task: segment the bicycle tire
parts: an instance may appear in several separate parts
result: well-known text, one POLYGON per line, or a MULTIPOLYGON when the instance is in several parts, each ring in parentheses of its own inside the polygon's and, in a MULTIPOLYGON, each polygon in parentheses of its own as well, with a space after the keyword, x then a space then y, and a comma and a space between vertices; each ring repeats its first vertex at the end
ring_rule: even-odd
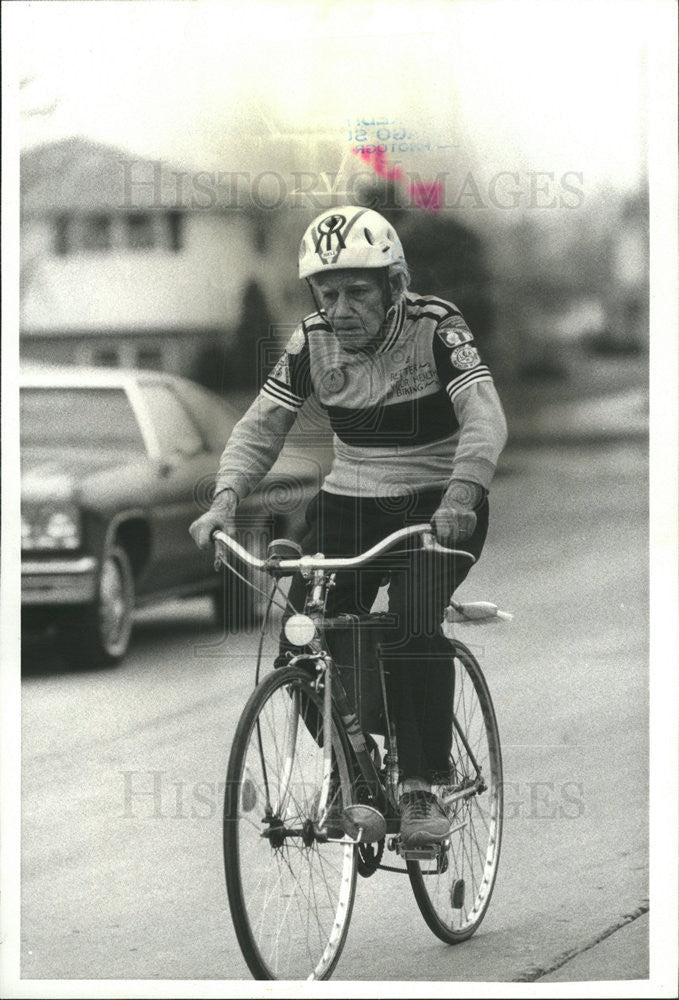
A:
MULTIPOLYGON (((322 697, 312 688, 313 676, 300 667, 286 667, 266 676, 249 697, 235 732, 228 766, 224 803, 223 842, 226 886, 235 931, 246 962, 255 979, 328 979, 336 966, 348 935, 356 888, 357 858, 355 845, 332 842, 322 843, 313 838, 313 827, 319 823, 318 809, 323 771, 323 750, 313 735, 322 714, 322 697), (306 830, 307 842, 299 835, 280 835, 281 824, 285 830, 306 830)), ((348 743, 338 715, 333 709, 332 743, 337 813, 350 801, 352 776, 348 743)))
MULTIPOLYGON (((503 805, 501 748, 496 717, 489 689, 480 665, 468 648, 456 640, 454 644, 455 678, 454 715, 483 773, 488 788, 451 806, 449 812, 454 830, 449 839, 449 846, 439 861, 407 861, 407 869, 417 904, 428 926, 438 938, 450 944, 456 944, 466 940, 477 930, 487 912, 496 880, 501 848, 503 805), (471 888, 471 899, 466 899, 471 888)), ((452 737, 451 764, 451 783, 434 789, 443 799, 474 781, 475 768, 454 723, 452 737)))

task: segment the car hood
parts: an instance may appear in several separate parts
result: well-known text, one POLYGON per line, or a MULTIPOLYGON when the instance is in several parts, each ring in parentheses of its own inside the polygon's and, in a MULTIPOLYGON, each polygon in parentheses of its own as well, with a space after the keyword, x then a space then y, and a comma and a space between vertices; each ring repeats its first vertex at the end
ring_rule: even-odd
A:
POLYGON ((73 498, 79 491, 86 479, 94 473, 129 465, 131 461, 140 458, 138 454, 127 451, 113 451, 96 448, 58 449, 32 446, 22 448, 21 457, 21 491, 23 501, 50 499, 55 500, 64 500, 73 498))

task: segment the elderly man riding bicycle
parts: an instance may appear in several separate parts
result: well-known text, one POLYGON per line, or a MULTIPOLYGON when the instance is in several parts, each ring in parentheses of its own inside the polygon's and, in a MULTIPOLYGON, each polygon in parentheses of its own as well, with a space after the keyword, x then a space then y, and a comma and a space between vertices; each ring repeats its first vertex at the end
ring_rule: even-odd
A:
MULTIPOLYGON (((206 548, 215 527, 233 534, 236 507, 272 467, 303 403, 312 396, 327 411, 334 436, 334 460, 330 471, 308 509, 303 549, 335 557, 355 554, 405 525, 430 522, 441 545, 463 545, 477 559, 482 550, 488 527, 488 490, 507 434, 504 414, 489 371, 458 308, 448 301, 408 291, 409 273, 401 243, 392 225, 374 210, 349 205, 319 215, 305 231, 299 250, 299 276, 308 283, 317 310, 302 320, 251 407, 235 427, 221 458, 212 507, 190 526, 198 547, 206 548)), ((339 571, 328 603, 328 614, 370 612, 386 570, 389 574, 389 610, 397 624, 387 650, 389 693, 395 721, 403 790, 400 801, 402 843, 412 848, 444 840, 449 830, 449 818, 431 788, 449 768, 454 678, 449 642, 439 627, 451 594, 467 575, 468 567, 421 546, 399 554, 359 575, 339 571)), ((288 598, 297 609, 305 602, 304 580, 294 578, 288 598)), ((283 639, 277 666, 291 653, 283 639)))

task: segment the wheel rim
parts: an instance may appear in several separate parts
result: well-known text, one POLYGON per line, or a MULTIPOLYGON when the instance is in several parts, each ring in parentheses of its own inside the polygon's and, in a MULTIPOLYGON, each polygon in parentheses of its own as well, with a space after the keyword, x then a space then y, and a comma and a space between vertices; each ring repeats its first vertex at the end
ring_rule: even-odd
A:
MULTIPOLYGON (((243 926, 236 925, 247 960, 255 975, 277 979, 324 979, 332 972, 343 946, 352 909, 356 877, 355 850, 351 845, 319 842, 313 835, 318 826, 318 805, 323 773, 323 753, 304 723, 315 709, 306 692, 308 682, 298 681, 274 688, 253 721, 241 759, 238 779, 227 787, 225 838, 236 850, 226 854, 227 878, 233 911, 234 883, 244 917, 243 926), (281 835, 280 828, 299 831, 299 835, 281 835), (228 870, 235 853, 237 871, 228 870)), ((348 773, 341 746, 335 759, 342 775, 334 803, 340 811, 348 794, 348 773)))
POLYGON ((482 920, 490 900, 499 862, 502 819, 502 767, 497 727, 491 702, 483 678, 477 674, 473 661, 462 654, 455 657, 455 713, 461 732, 454 726, 451 756, 451 782, 433 789, 447 805, 452 827, 448 848, 437 862, 424 863, 420 865, 422 885, 437 919, 452 938, 468 936, 482 920), (472 756, 478 765, 487 787, 482 791, 472 756), (470 793, 466 798, 454 799, 461 791, 470 793))
POLYGON ((102 646, 110 656, 119 655, 126 650, 132 625, 130 588, 127 576, 121 563, 113 554, 104 559, 101 572, 99 596, 99 621, 102 646))

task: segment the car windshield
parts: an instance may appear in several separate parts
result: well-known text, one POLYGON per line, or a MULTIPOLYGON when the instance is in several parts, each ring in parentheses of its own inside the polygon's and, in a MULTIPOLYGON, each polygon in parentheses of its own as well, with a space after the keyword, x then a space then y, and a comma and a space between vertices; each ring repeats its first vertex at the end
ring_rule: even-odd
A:
POLYGON ((145 448, 140 429, 126 392, 120 388, 33 387, 21 389, 21 411, 20 434, 22 446, 29 445, 90 446, 100 445, 105 447, 143 452, 145 448))

